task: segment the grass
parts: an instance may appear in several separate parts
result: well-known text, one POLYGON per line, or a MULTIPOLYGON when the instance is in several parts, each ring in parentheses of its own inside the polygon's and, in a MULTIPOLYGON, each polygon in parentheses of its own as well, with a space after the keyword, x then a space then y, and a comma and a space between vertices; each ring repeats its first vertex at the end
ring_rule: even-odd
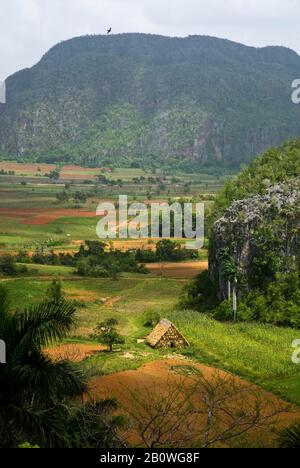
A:
POLYGON ((21 307, 25 303, 32 304, 43 300, 51 280, 48 276, 60 276, 63 280, 63 289, 67 298, 79 300, 87 305, 78 311, 78 326, 73 336, 87 338, 97 323, 111 317, 118 319, 122 333, 133 343, 139 338, 143 337, 146 332, 143 328, 144 314, 146 310, 164 315, 173 307, 183 286, 184 282, 174 279, 162 279, 151 275, 125 274, 121 275, 118 281, 100 278, 79 278, 69 277, 71 269, 64 267, 53 267, 32 265, 33 268, 37 267, 45 276, 6 279, 4 282, 9 291, 14 307, 21 307))
POLYGON ((129 347, 123 346, 121 350, 113 352, 114 353, 104 352, 97 356, 92 356, 81 363, 81 367, 87 372, 89 376, 96 376, 137 369, 148 362, 154 361, 162 358, 166 356, 166 351, 159 351, 153 350, 145 345, 141 344, 142 345, 132 345, 129 347))
POLYGON ((173 311, 167 316, 175 323, 190 342, 191 347, 182 353, 209 365, 224 369, 258 383, 264 387, 271 390, 300 405, 300 366, 294 365, 291 358, 293 353, 292 342, 300 336, 300 331, 286 328, 279 328, 274 326, 251 323, 220 323, 198 312, 184 311, 179 312, 173 311))
POLYGON ((46 277, 9 279, 5 282, 10 294, 14 308, 22 308, 26 304, 35 304, 45 299, 47 289, 50 283, 48 276, 58 272, 60 277, 64 275, 63 288, 67 298, 78 300, 85 303, 85 307, 79 308, 77 314, 77 325, 67 341, 73 343, 92 343, 90 336, 97 324, 109 318, 116 318, 119 323, 119 332, 126 338, 126 342, 119 352, 109 353, 102 353, 98 356, 94 356, 85 361, 83 365, 90 375, 96 375, 140 368, 144 363, 158 359, 170 352, 153 350, 142 343, 138 344, 136 340, 144 338, 150 333, 151 329, 144 326, 146 320, 145 311, 152 312, 164 317, 175 304, 183 285, 182 281, 173 279, 163 280, 154 276, 133 274, 121 277, 117 282, 109 279, 82 278, 78 279, 68 277, 68 269, 60 267, 37 266, 40 272, 46 273, 46 277), (101 303, 107 298, 107 303, 101 303))
POLYGON ((42 276, 12 279, 5 281, 10 293, 14 308, 21 308, 26 304, 37 303, 44 299, 52 275, 58 275, 63 278, 63 288, 67 297, 76 300, 85 305, 77 311, 77 326, 69 337, 69 341, 87 343, 91 342, 91 333, 97 324, 109 318, 116 318, 119 323, 119 332, 126 338, 126 343, 113 353, 101 353, 86 360, 83 364, 91 375, 116 372, 137 368, 149 361, 160 359, 171 351, 153 350, 137 340, 145 338, 152 329, 145 327, 146 314, 151 312, 163 318, 168 318, 174 322, 190 342, 191 347, 179 352, 190 358, 210 366, 224 369, 256 383, 293 402, 300 405, 300 367, 292 363, 291 358, 293 350, 291 346, 294 340, 300 338, 300 332, 296 330, 280 328, 267 325, 241 323, 235 324, 217 322, 206 316, 197 312, 181 311, 174 310, 185 281, 173 279, 161 279, 151 275, 122 275, 117 282, 109 279, 77 278, 70 275, 70 269, 61 267, 38 266, 38 271, 42 276))
POLYGON ((33 264, 23 264, 19 263, 18 266, 21 267, 23 266, 28 268, 28 273, 25 274, 26 277, 31 276, 44 277, 42 276, 49 277, 47 276, 61 277, 65 278, 69 276, 74 276, 76 271, 75 268, 62 266, 43 265, 33 264))

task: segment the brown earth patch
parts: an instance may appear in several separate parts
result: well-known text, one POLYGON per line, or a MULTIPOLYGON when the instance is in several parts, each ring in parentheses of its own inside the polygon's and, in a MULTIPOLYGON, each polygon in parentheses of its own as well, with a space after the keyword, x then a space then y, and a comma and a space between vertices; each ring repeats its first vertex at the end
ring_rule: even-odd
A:
MULTIPOLYGON (((57 166, 52 164, 27 164, 11 162, 0 162, 0 170, 10 171, 14 171, 16 175, 26 175, 30 176, 36 175, 43 176, 55 170, 57 166)), ((106 172, 110 172, 106 169, 102 168, 84 168, 80 166, 72 165, 67 165, 62 168, 60 175, 60 179, 72 179, 91 180, 95 179, 97 175, 106 172)))
POLYGON ((111 298, 105 301, 104 305, 108 307, 112 307, 122 299, 121 297, 113 297, 115 298, 111 298))
POLYGON ((146 264, 146 268, 152 273, 166 277, 173 278, 193 278, 199 274, 203 271, 208 269, 208 261, 199 261, 197 262, 184 262, 176 263, 170 262, 158 263, 154 263, 146 264))
POLYGON ((24 174, 33 175, 37 173, 41 175, 48 173, 55 170, 56 169, 56 165, 48 164, 28 164, 9 162, 0 162, 0 170, 10 171, 14 171, 17 174, 24 174))
POLYGON ((64 360, 68 360, 74 362, 80 362, 89 357, 107 350, 104 346, 99 345, 79 344, 68 344, 64 345, 60 345, 55 347, 45 349, 45 352, 51 359, 57 361, 64 360))
POLYGON ((83 240, 72 240, 71 245, 74 246, 79 246, 79 247, 83 245, 85 245, 85 241, 83 240))
POLYGON ((154 242, 149 243, 148 239, 140 239, 138 240, 116 240, 112 241, 112 244, 115 250, 119 250, 124 252, 130 250, 148 250, 155 251, 156 249, 156 243, 154 242))
POLYGON ((66 291, 69 299, 77 300, 83 302, 94 302, 99 299, 99 295, 95 292, 93 292, 77 288, 71 289, 70 288, 66 291))
MULTIPOLYGON (((90 393, 89 398, 93 399, 104 398, 116 398, 124 412, 133 405, 135 412, 134 399, 143 394, 146 400, 149 396, 152 402, 154 396, 170 395, 170 386, 183 385, 182 394, 189 391, 195 383, 195 375, 188 374, 184 377, 176 369, 180 368, 182 372, 186 366, 190 373, 192 367, 209 382, 218 376, 222 379, 233 379, 236 385, 248 387, 254 392, 263 403, 262 410, 264 414, 272 414, 275 407, 283 412, 271 418, 269 426, 257 428, 247 434, 247 444, 255 446, 261 443, 272 446, 277 437, 276 431, 281 430, 300 420, 300 409, 293 406, 281 400, 276 396, 225 372, 175 356, 168 359, 147 363, 137 370, 121 372, 104 376, 92 378, 90 382, 90 393)), ((133 445, 143 445, 139 434, 132 427, 126 440, 133 445)), ((234 396, 230 405, 235 412, 246 411, 241 401, 236 401, 234 396)), ((204 428, 207 415, 198 418, 199 427, 204 428)), ((196 439, 190 441, 191 446, 197 443, 196 439)), ((245 406, 249 405, 249 401, 244 400, 245 406)), ((251 402, 255 405, 256 398, 251 402)), ((200 413, 203 408, 199 407, 200 413)), ((200 404, 198 399, 194 399, 200 404)))
POLYGON ((4 217, 19 218, 21 219, 21 224, 28 225, 46 225, 58 219, 65 217, 96 217, 96 213, 92 211, 86 211, 78 209, 42 209, 34 208, 30 209, 16 208, 0 208, 0 216, 4 217))

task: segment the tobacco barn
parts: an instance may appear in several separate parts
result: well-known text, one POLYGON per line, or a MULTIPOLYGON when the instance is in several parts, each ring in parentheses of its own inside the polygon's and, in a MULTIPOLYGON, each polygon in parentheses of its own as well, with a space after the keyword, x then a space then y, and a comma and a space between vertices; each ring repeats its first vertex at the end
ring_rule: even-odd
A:
POLYGON ((147 338, 147 344, 153 348, 181 348, 188 347, 189 343, 176 327, 173 323, 166 319, 162 319, 157 325, 151 333, 147 338))

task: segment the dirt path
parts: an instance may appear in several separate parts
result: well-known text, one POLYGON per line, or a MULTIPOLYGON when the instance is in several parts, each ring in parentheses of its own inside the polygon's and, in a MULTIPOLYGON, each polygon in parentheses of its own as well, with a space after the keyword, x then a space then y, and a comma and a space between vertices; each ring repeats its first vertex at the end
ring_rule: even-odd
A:
POLYGON ((115 304, 119 302, 122 298, 121 296, 116 296, 118 297, 111 298, 104 302, 104 305, 107 307, 113 307, 114 305, 115 304))

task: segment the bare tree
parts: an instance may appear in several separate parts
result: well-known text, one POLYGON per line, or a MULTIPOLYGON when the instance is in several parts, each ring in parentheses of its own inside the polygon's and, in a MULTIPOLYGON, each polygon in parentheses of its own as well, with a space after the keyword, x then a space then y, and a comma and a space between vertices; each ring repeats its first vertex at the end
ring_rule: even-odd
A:
POLYGON ((216 372, 211 378, 202 377, 195 382, 193 399, 194 403, 194 414, 198 420, 199 434, 199 445, 204 448, 219 446, 229 446, 234 441, 252 432, 269 430, 277 421, 280 415, 291 411, 291 405, 286 405, 274 397, 271 401, 266 399, 267 393, 263 391, 256 386, 242 381, 231 375, 220 372, 216 372))
POLYGON ((131 426, 130 431, 131 436, 139 440, 136 446, 152 449, 156 448, 185 446, 191 439, 191 433, 195 434, 192 425, 191 416, 193 413, 193 408, 190 399, 190 393, 187 393, 183 382, 176 385, 169 383, 163 393, 159 387, 148 389, 137 389, 133 391, 128 391, 130 397, 130 401, 125 409, 131 426))
POLYGON ((229 447, 234 443, 238 445, 242 437, 249 436, 257 431, 270 431, 271 427, 276 425, 277 419, 282 413, 291 412, 291 406, 283 403, 276 398, 266 401, 266 393, 254 385, 243 382, 231 375, 217 371, 209 377, 199 376, 189 377, 177 383, 168 383, 167 387, 162 388, 140 389, 129 391, 130 399, 125 410, 131 425, 130 432, 132 440, 138 440, 135 446, 148 448, 179 447, 187 448, 196 446, 201 448, 220 447, 229 447))

